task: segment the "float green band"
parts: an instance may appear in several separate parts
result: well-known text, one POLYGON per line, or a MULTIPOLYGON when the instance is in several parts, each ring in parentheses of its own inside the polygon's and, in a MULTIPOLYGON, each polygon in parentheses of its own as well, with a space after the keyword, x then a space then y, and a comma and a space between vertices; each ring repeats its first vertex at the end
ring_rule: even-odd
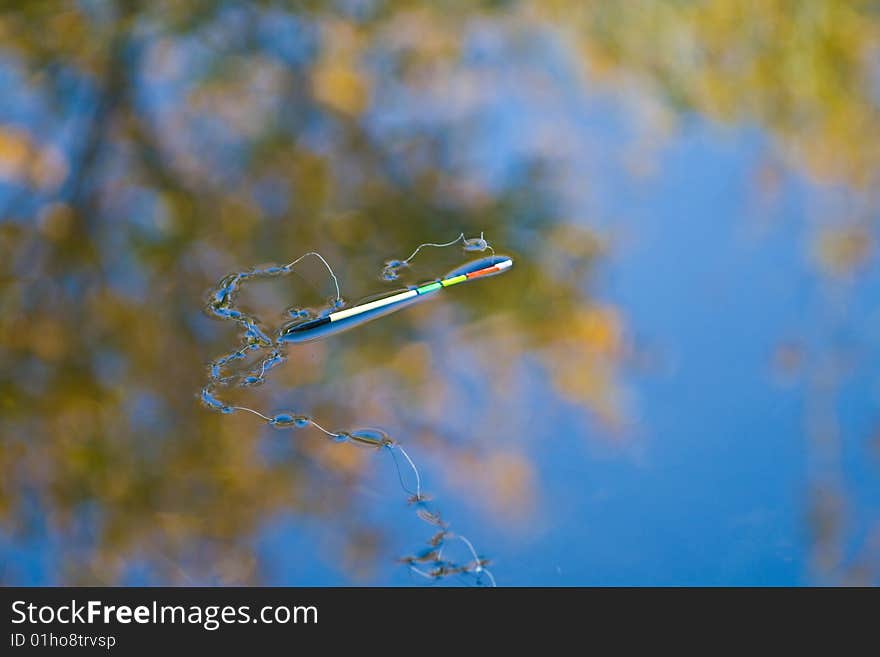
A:
POLYGON ((416 292, 420 295, 436 290, 441 288, 442 286, 440 282, 433 282, 420 287, 416 288, 416 292))

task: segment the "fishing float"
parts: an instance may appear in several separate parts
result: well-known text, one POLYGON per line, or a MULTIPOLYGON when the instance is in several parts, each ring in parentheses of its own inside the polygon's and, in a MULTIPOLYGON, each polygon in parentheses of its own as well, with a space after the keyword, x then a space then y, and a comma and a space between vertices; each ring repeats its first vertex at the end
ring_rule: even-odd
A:
POLYGON ((450 272, 443 278, 348 308, 342 309, 321 317, 287 326, 282 329, 279 341, 294 343, 305 342, 325 337, 329 334, 339 332, 373 319, 402 309, 439 290, 473 280, 499 274, 508 270, 514 264, 510 256, 496 255, 471 262, 450 272))

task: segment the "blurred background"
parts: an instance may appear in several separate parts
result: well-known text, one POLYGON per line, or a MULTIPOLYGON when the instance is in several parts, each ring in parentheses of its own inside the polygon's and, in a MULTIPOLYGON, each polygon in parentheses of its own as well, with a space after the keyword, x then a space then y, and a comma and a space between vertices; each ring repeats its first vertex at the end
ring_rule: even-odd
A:
MULTIPOLYGON (((332 338, 297 348, 264 387, 235 392, 230 401, 266 411, 294 408, 333 428, 382 427, 407 447, 443 515, 486 556, 500 585, 880 584, 880 273, 875 256, 880 189, 880 3, 867 0, 668 1, 490 0, 192 1, 0 2, 0 581, 4 584, 117 584, 424 585, 395 560, 421 547, 432 532, 408 509, 388 455, 331 443, 314 431, 276 431, 247 414, 219 415, 199 405, 208 362, 238 344, 236 329, 205 314, 206 294, 225 274, 318 250, 332 263, 349 301, 394 287, 379 276, 384 261, 407 256, 418 243, 480 234, 517 262, 510 274, 443 292, 437 299, 332 338)), ((324 272, 307 264, 297 276, 243 295, 270 329, 282 324, 286 307, 318 303, 332 294, 324 272)), ((404 283, 441 276, 473 255, 451 249, 424 252, 404 283)))

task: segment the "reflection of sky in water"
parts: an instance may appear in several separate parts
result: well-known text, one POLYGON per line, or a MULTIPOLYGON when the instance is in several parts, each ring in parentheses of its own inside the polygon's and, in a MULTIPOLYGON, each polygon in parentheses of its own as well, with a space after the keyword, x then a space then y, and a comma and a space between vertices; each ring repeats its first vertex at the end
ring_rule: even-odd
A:
MULTIPOLYGON (((572 216, 596 217, 586 223, 609 234, 615 246, 595 288, 599 296, 620 306, 638 340, 650 346, 660 364, 643 374, 631 373, 627 381, 633 425, 626 445, 608 444, 578 409, 562 403, 536 371, 524 368, 524 393, 540 411, 518 430, 527 434, 528 450, 538 467, 539 499, 526 529, 494 521, 455 491, 441 486, 438 467, 421 457, 429 487, 440 497, 445 515, 492 557, 500 582, 513 585, 634 584, 793 584, 805 582, 808 569, 805 522, 808 464, 803 385, 787 385, 774 376, 771 357, 781 341, 793 339, 820 347, 830 334, 820 286, 808 257, 811 234, 803 219, 805 204, 819 193, 797 179, 786 181, 773 209, 755 210, 754 168, 769 147, 759 132, 743 128, 717 130, 694 117, 654 157, 656 169, 644 179, 627 172, 627 105, 599 95, 555 94, 534 104, 521 84, 523 69, 514 67, 484 94, 493 99, 461 157, 480 175, 501 175, 518 150, 540 143, 550 125, 562 126, 569 167, 560 196, 570 200, 572 216)), ((344 584, 347 580, 317 546, 328 539, 321 524, 309 521, 306 539, 300 519, 267 529, 259 547, 283 580, 304 584, 344 584)), ((863 361, 841 402, 846 476, 859 509, 878 502, 877 479, 860 439, 870 433, 875 393, 869 381, 878 363, 863 361)), ((377 465, 376 490, 365 492, 367 511, 398 530, 401 551, 414 527, 395 499, 391 469, 387 461, 377 465)), ((877 283, 873 274, 862 280, 852 299, 854 308, 864 307, 877 283)), ((407 583, 408 573, 392 566, 375 577, 378 583, 407 583)), ((867 522, 856 514, 854 526, 867 522)), ((849 336, 858 343, 869 336, 849 336)))
MULTIPOLYGON (((476 31, 464 70, 438 86, 450 94, 443 100, 391 88, 381 97, 397 111, 373 111, 372 128, 386 138, 401 129, 472 117, 447 147, 449 164, 490 187, 507 185, 517 174, 509 168, 529 155, 549 156, 559 212, 601 232, 612 246, 592 292, 620 308, 638 348, 650 353, 651 366, 628 368, 624 393, 629 423, 622 441, 610 440, 579 408, 562 400, 528 356, 518 366, 513 398, 530 405, 502 416, 505 401, 494 397, 472 352, 491 348, 491 336, 474 336, 441 312, 438 328, 425 327, 425 337, 444 357, 433 361, 457 375, 471 402, 448 411, 447 427, 456 440, 480 441, 485 432, 507 437, 528 452, 537 469, 537 498, 519 519, 492 515, 466 491, 458 489, 432 453, 407 441, 408 417, 387 429, 409 448, 445 517, 491 559, 501 585, 648 584, 794 584, 807 581, 806 493, 812 466, 807 437, 806 386, 782 382, 772 369, 773 353, 782 340, 795 340, 821 355, 833 344, 857 350, 859 356, 839 399, 844 468, 858 541, 868 520, 858 515, 880 502, 876 464, 863 446, 874 419, 876 358, 870 340, 878 321, 868 303, 877 290, 877 273, 869 271, 849 293, 850 314, 842 329, 831 315, 835 295, 825 294, 809 260, 811 225, 803 217, 821 192, 794 178, 784 180, 779 198, 763 207, 755 192, 754 171, 768 147, 760 131, 747 128, 717 130, 693 116, 660 149, 644 148, 634 107, 646 98, 579 91, 552 43, 540 42, 517 55, 504 48, 491 30, 476 31), (481 422, 484 406, 494 424, 481 422)), ((405 554, 428 532, 405 507, 390 458, 381 453, 352 503, 332 524, 319 517, 271 517, 255 542, 270 584, 349 584, 337 533, 350 517, 368 517, 393 533, 379 555, 405 554)), ((22 576, 41 584, 62 547, 49 542, 13 543, 3 539, 3 556, 22 564, 22 576)), ((147 294, 137 269, 120 260, 111 277, 129 296, 147 294)), ((383 559, 366 583, 418 584, 402 567, 383 559)), ((266 407, 291 407, 291 396, 307 408, 311 392, 266 389, 266 407)), ((133 421, 149 422, 159 401, 146 393, 131 397, 133 421)), ((338 385, 339 395, 357 416, 357 386, 369 386, 370 372, 338 385)), ((269 456, 279 446, 279 434, 255 424, 269 456)), ((144 231, 160 230, 156 211, 144 209, 144 231)), ((538 235, 533 235, 533 257, 553 259, 538 235)), ((358 338, 347 335, 333 347, 355 350, 358 338)), ((132 567, 129 583, 150 583, 149 576, 132 567)), ((513 274, 480 285, 515 285, 513 274)), ((216 329, 201 318, 192 319, 198 331, 216 329)), ((158 201, 145 192, 140 202, 146 209, 158 201)), ((211 141, 211 125, 193 138, 211 141)), ((4 108, 3 120, 23 120, 4 108)), ((320 127, 305 139, 320 139, 320 127)))

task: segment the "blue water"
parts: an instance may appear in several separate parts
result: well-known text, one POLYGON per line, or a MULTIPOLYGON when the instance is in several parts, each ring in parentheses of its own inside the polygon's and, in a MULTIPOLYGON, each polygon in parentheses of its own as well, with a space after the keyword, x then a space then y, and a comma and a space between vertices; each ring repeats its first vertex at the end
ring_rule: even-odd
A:
MULTIPOLYGON (((763 165, 780 161, 774 136, 755 125, 718 125, 699 115, 684 114, 670 134, 646 145, 638 105, 653 99, 626 96, 609 84, 574 85, 570 64, 551 40, 513 54, 484 26, 473 30, 464 62, 486 73, 482 100, 465 133, 448 146, 448 167, 464 178, 496 191, 516 186, 534 153, 548 155, 552 165, 536 190, 569 225, 595 232, 608 246, 592 278, 582 284, 584 297, 617 310, 624 327, 626 349, 615 367, 614 386, 621 413, 620 426, 609 427, 590 409, 559 394, 536 353, 524 346, 501 382, 485 361, 494 355, 493 304, 485 302, 481 318, 454 312, 453 301, 468 291, 444 290, 430 308, 423 304, 323 341, 297 367, 324 358, 354 359, 368 341, 387 339, 383 326, 410 312, 415 318, 407 336, 432 357, 421 381, 455 381, 457 396, 447 408, 422 409, 408 401, 412 381, 401 378, 388 404, 404 409, 378 423, 411 454, 442 515, 488 558, 499 585, 796 585, 816 582, 810 516, 815 484, 828 483, 845 496, 843 558, 856 557, 876 524, 880 498, 880 464, 870 441, 876 431, 880 270, 871 264, 853 280, 836 280, 820 271, 812 255, 819 221, 811 209, 846 192, 824 187, 794 166, 784 167, 775 193, 765 198, 756 180, 763 165), (473 448, 473 474, 461 474, 421 432, 420 421, 454 445, 473 448), (779 348, 793 343, 804 356, 792 372, 779 370, 779 348), (839 433, 830 452, 816 441, 816 426, 829 417, 839 433), (523 480, 491 479, 493 466, 526 463, 523 480), (535 73, 551 83, 539 95, 532 88, 535 73), (826 368, 844 362, 823 388, 826 368), (510 480, 516 491, 492 491, 510 480)), ((290 511, 260 518, 259 530, 249 538, 263 581, 276 585, 426 584, 395 559, 420 548, 431 533, 408 506, 388 451, 376 450, 351 496, 330 515, 290 511), (373 527, 377 534, 349 540, 354 528, 373 527), (366 546, 367 557, 349 554, 350 543, 366 546)), ((289 380, 265 391, 259 413, 307 414, 327 399, 360 420, 346 431, 373 425, 377 406, 368 394, 381 387, 379 364, 347 379, 340 364, 336 378, 299 391, 289 380)), ((23 584, 52 584, 61 580, 57 563, 69 557, 67 544, 33 501, 33 528, 0 530, 0 554, 23 584)), ((377 140, 410 128, 421 134, 455 114, 455 109, 391 85, 377 94, 366 125, 377 140)), ((524 224, 509 231, 529 247, 512 254, 517 264, 508 274, 473 285, 529 291, 523 264, 554 263, 558 255, 550 237, 524 224)), ((163 399, 145 390, 129 398, 133 422, 160 436, 174 423, 163 399)), ((121 253, 109 278, 131 298, 149 297, 148 278, 121 253)), ((402 253, 362 254, 377 265, 374 279, 354 279, 348 262, 335 262, 353 298, 379 291, 381 263, 402 253)), ((253 416, 241 439, 259 441, 268 461, 285 451, 284 435, 253 416)), ((82 505, 77 547, 88 553, 101 502, 82 505)), ((124 584, 161 584, 135 553, 122 571, 124 584)), ((205 339, 218 333, 194 305, 185 326, 205 339)), ((24 122, 34 99, 0 105, 2 119, 24 122)), ((307 491, 316 508, 339 489, 332 476, 307 491)), ((121 378, 109 354, 104 362, 108 383, 121 378)), ((313 428, 299 427, 296 440, 324 439, 313 428)), ((172 102, 173 93, 159 88, 150 102, 172 102)), ((425 240, 452 238, 462 227, 450 227, 450 235, 423 235, 425 240)), ((208 413, 191 391, 192 413, 208 413)), ((485 236, 501 254, 516 249, 485 236)), ((542 318, 516 315, 504 321, 540 322, 542 318)), ((0 66, 0 80, 19 83, 0 66)))
MULTIPOLYGON (((808 257, 812 234, 800 207, 806 184, 793 175, 781 200, 762 226, 748 215, 755 155, 770 147, 760 132, 745 128, 719 129, 695 119, 658 155, 658 174, 634 194, 614 200, 614 211, 624 217, 613 227, 626 237, 602 268, 598 290, 603 299, 618 306, 639 340, 656 352, 657 366, 624 376, 633 419, 622 442, 611 441, 578 409, 556 399, 536 373, 527 385, 529 398, 542 410, 529 430, 528 452, 535 461, 540 494, 531 532, 487 521, 481 510, 452 490, 442 490, 446 515, 490 553, 499 582, 510 585, 793 585, 811 582, 806 525, 809 466, 804 384, 783 382, 773 373, 773 351, 786 340, 814 341, 826 302, 821 278, 808 257)), ((306 584, 343 584, 348 580, 314 552, 323 528, 310 524, 304 540, 299 519, 267 530, 259 549, 278 569, 280 580, 306 584)), ((845 451, 858 450, 869 427, 875 397, 854 384, 842 400, 845 451)), ((847 482, 867 511, 855 514, 858 524, 880 500, 876 470, 855 458, 843 464, 847 482)), ((875 273, 858 285, 854 305, 868 302, 878 291, 875 273)), ((406 585, 411 578, 393 568, 369 581, 406 585)), ((393 525, 400 508, 380 516, 393 525)))

